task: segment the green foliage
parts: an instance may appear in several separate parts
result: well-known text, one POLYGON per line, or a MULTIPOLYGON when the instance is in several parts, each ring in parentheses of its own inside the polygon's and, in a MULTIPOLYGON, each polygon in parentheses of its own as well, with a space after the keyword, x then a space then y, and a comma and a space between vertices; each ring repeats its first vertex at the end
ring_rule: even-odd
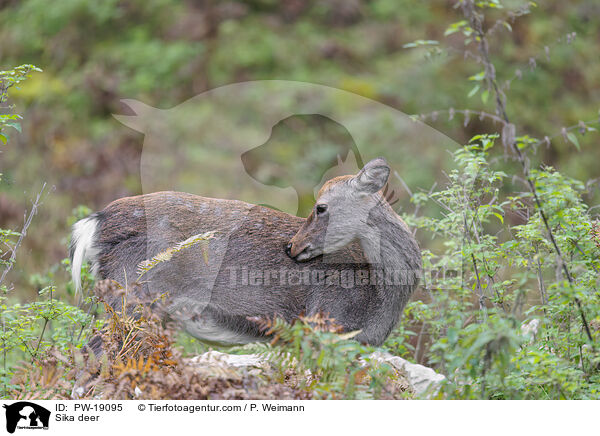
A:
MULTIPOLYGON (((11 87, 16 86, 31 76, 30 73, 34 71, 41 72, 42 70, 33 65, 21 65, 12 69, 4 71, 0 71, 0 110, 13 109, 15 105, 4 106, 8 98, 8 91, 11 87)), ((0 113, 0 142, 6 144, 9 138, 8 134, 5 130, 9 127, 21 133, 21 125, 19 121, 23 118, 17 114, 10 114, 0 113)))
POLYGON ((426 285, 432 296, 431 303, 419 303, 419 317, 414 317, 414 305, 407 308, 407 319, 426 323, 433 342, 427 352, 428 360, 449 378, 437 395, 444 398, 491 399, 598 398, 599 356, 596 346, 598 323, 593 321, 591 326, 594 342, 589 343, 576 300, 580 301, 587 319, 597 320, 600 315, 600 301, 597 290, 600 252, 593 218, 581 196, 585 191, 583 183, 563 175, 549 167, 531 171, 539 199, 553 236, 561 251, 562 258, 558 257, 540 213, 536 213, 530 191, 508 196, 502 188, 507 174, 494 170, 488 154, 493 151, 494 135, 476 135, 469 144, 454 153, 458 169, 450 173, 446 188, 429 194, 429 198, 444 209, 443 218, 408 217, 413 224, 444 240, 444 249, 436 254, 425 252, 425 266, 435 271, 457 269, 460 274, 450 276, 432 275, 426 285), (523 224, 512 224, 504 218, 510 211, 526 219, 523 224), (573 278, 572 284, 563 275, 563 259, 573 278))
MULTIPOLYGON (((510 32, 512 28, 505 16, 489 11, 504 8, 500 2, 475 2, 464 0, 458 3, 466 17, 446 29, 446 36, 461 34, 464 44, 478 50, 479 71, 468 77, 475 85, 466 95, 470 97, 481 91, 482 104, 493 103, 503 118, 494 119, 504 124, 502 131, 503 150, 494 145, 498 134, 475 135, 466 145, 452 154, 457 168, 449 173, 447 183, 438 191, 414 194, 412 200, 419 209, 430 201, 440 208, 442 217, 407 215, 407 221, 433 236, 432 250, 424 250, 425 287, 430 299, 406 307, 405 322, 422 327, 419 336, 429 337, 420 358, 432 364, 448 377, 436 395, 440 398, 473 399, 598 399, 600 369, 598 345, 600 298, 598 292, 600 248, 597 217, 584 199, 590 198, 589 185, 545 165, 530 169, 529 153, 536 153, 538 145, 550 141, 526 134, 518 136, 506 115, 507 94, 499 95, 496 69, 489 59, 489 34, 481 28, 483 20, 492 16, 510 32)), ((562 129, 563 139, 581 150, 579 140, 571 127, 562 129)), ((581 135, 596 130, 581 121, 577 127, 581 135)), ((519 11, 519 15, 528 14, 531 3, 519 11)))
POLYGON ((9 390, 14 368, 18 362, 23 361, 35 363, 41 361, 49 350, 54 349, 67 353, 74 347, 79 349, 87 340, 88 328, 94 325, 91 314, 85 312, 80 309, 62 301, 56 300, 53 296, 54 288, 50 287, 40 290, 40 298, 36 301, 24 304, 16 303, 10 304, 6 296, 0 296, 0 317, 2 321, 2 331, 0 331, 0 354, 3 360, 3 365, 1 369, 1 378, 3 386, 3 395, 9 390))
POLYGON ((385 395, 398 396, 409 395, 395 385, 398 376, 390 365, 380 362, 373 356, 374 348, 363 345, 351 339, 359 332, 340 333, 339 327, 335 325, 334 320, 321 316, 316 316, 309 318, 302 318, 290 325, 280 318, 264 322, 262 326, 269 334, 274 336, 273 345, 266 345, 261 352, 268 361, 273 363, 279 372, 279 379, 282 383, 288 378, 293 377, 297 378, 299 387, 310 391, 319 398, 330 399, 360 399, 379 398, 385 395))

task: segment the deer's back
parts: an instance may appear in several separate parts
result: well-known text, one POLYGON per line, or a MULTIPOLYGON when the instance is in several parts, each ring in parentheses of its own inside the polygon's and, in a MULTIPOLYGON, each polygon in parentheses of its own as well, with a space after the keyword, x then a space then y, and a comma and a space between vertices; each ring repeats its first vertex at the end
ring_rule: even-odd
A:
POLYGON ((344 288, 336 280, 327 281, 310 273, 316 270, 328 275, 338 271, 368 268, 358 244, 354 244, 327 258, 326 263, 320 257, 301 264, 285 255, 285 247, 305 220, 285 213, 239 201, 207 198, 178 192, 161 192, 116 200, 97 214, 98 232, 96 236, 97 270, 100 277, 131 283, 139 278, 138 265, 194 235, 215 231, 215 236, 206 244, 197 244, 173 254, 170 259, 158 263, 140 278, 150 295, 167 293, 171 302, 171 314, 183 321, 189 331, 199 337, 226 325, 238 335, 238 342, 244 342, 260 334, 248 322, 246 317, 278 315, 291 320, 302 313, 312 313, 321 310, 343 318, 348 329, 359 328, 371 294, 375 294, 369 285, 344 288))

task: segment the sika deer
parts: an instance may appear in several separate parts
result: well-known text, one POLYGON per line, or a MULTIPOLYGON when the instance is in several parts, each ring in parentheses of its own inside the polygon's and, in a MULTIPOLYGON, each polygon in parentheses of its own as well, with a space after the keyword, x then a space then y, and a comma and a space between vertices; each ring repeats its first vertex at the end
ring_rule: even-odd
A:
POLYGON ((240 201, 213 199, 177 192, 161 192, 116 200, 104 209, 76 223, 73 232, 71 250, 73 281, 80 288, 80 271, 83 261, 91 262, 91 270, 98 278, 114 280, 122 284, 136 280, 138 264, 195 235, 211 231, 216 232, 205 247, 194 245, 173 254, 170 260, 158 264, 142 277, 142 289, 152 295, 168 293, 167 313, 195 337, 205 341, 234 344, 264 339, 263 334, 249 318, 280 316, 290 321, 302 314, 327 313, 348 331, 361 330, 356 339, 364 343, 379 345, 384 341, 397 323, 404 307, 416 287, 421 271, 421 253, 414 237, 380 192, 387 182, 390 170, 383 158, 371 160, 356 176, 341 176, 328 181, 319 192, 315 207, 306 219, 240 201))

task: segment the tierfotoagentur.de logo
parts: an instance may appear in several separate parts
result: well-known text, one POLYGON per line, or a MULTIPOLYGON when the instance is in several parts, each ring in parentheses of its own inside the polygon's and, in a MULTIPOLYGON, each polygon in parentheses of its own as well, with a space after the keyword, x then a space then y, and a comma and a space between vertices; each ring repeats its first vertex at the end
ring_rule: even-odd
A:
POLYGON ((6 429, 10 434, 14 433, 16 429, 42 429, 47 430, 49 426, 49 422, 51 413, 48 409, 34 403, 25 401, 21 401, 11 404, 4 404, 6 419, 6 429))

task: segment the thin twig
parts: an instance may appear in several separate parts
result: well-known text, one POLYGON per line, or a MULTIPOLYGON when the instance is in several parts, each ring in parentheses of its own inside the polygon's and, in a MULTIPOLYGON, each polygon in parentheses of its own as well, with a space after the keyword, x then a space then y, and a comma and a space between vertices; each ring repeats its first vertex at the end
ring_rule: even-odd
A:
POLYGON ((422 322, 421 326, 417 340, 417 342, 415 350, 415 360, 417 363, 421 363, 422 361, 419 357, 420 351, 421 353, 421 348, 423 340, 423 335, 425 331, 426 322, 422 322))
POLYGON ((33 218, 37 213, 41 198, 46 187, 45 181, 41 189, 32 205, 32 208, 29 215, 25 215, 25 221, 20 234, 19 238, 13 248, 7 265, 0 277, 0 283, 1 285, 5 278, 12 268, 15 262, 16 256, 17 251, 26 235, 28 229, 31 224, 33 218))
POLYGON ((38 340, 38 342, 36 348, 34 352, 34 355, 37 356, 37 353, 41 344, 46 328, 49 321, 48 322, 48 318, 45 318, 45 319, 42 331, 38 340))

